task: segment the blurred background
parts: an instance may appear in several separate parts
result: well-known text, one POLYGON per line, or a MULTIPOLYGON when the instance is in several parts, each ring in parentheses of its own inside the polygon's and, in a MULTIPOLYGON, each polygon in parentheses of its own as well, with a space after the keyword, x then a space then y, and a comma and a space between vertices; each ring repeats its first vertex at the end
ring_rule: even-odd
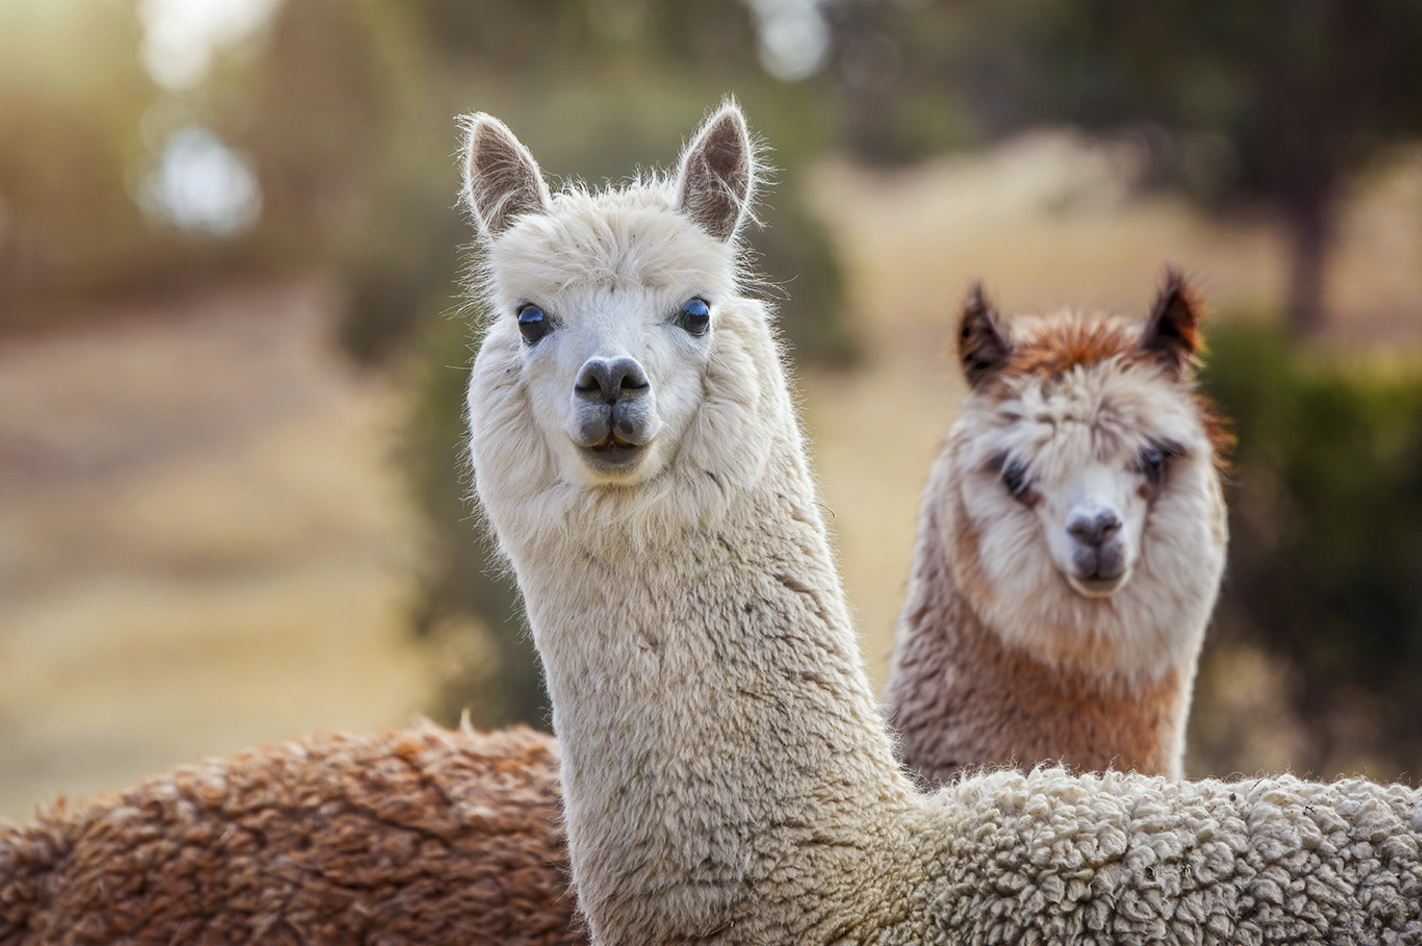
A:
POLYGON ((460 472, 460 410, 474 322, 458 285, 471 234, 456 207, 456 114, 484 109, 505 119, 555 179, 615 180, 669 163, 709 107, 734 92, 769 146, 779 175, 752 239, 793 351, 817 468, 872 673, 884 681, 926 470, 964 392, 946 350, 966 285, 980 276, 1009 312, 1072 306, 1144 314, 1165 264, 1182 266, 1211 301, 1206 387, 1237 426, 1230 572, 1204 656, 1190 738, 1192 775, 1281 770, 1413 780, 1422 769, 1422 68, 1422 6, 1411 0, 1161 0, 307 0, 0 0, 0 815, 25 816, 54 796, 119 788, 176 763, 329 728, 367 729, 415 719, 547 725, 543 693, 512 590, 492 577, 460 472))

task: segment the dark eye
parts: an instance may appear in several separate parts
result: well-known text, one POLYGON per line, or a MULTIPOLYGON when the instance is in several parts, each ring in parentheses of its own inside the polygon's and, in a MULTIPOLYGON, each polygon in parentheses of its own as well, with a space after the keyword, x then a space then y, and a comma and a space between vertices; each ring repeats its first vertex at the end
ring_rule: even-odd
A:
POLYGON ((1026 494, 1030 486, 1030 482, 1027 477, 1027 470, 1025 465, 1019 461, 1011 461, 1004 464, 1001 473, 1002 482, 1012 497, 1022 499, 1026 494))
POLYGON ((698 297, 694 297, 682 305, 677 318, 682 328, 690 334, 696 336, 703 336, 709 328, 710 316, 709 306, 706 301, 698 297))
POLYGON ((1183 453, 1183 447, 1173 442, 1159 442, 1151 444, 1141 451, 1137 459, 1137 469, 1153 487, 1162 482, 1169 459, 1183 453))
POLYGON ((530 345, 537 342, 551 331, 552 327, 551 322, 541 308, 533 304, 526 304, 518 310, 518 320, 520 332, 530 345))
POLYGON ((1159 483, 1164 471, 1165 456, 1160 450, 1152 447, 1145 450, 1139 455, 1138 464, 1141 473, 1152 483, 1159 483))

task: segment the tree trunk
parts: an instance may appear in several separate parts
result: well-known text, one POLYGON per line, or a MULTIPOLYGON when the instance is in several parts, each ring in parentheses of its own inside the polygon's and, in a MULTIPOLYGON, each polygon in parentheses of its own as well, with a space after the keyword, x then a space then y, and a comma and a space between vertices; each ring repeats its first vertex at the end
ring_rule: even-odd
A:
POLYGON ((1325 305, 1327 266, 1332 234, 1331 203, 1328 187, 1307 188, 1286 198, 1284 210, 1288 241, 1289 266, 1286 305, 1286 319, 1291 334, 1300 338, 1317 334, 1322 328, 1326 319, 1325 305))

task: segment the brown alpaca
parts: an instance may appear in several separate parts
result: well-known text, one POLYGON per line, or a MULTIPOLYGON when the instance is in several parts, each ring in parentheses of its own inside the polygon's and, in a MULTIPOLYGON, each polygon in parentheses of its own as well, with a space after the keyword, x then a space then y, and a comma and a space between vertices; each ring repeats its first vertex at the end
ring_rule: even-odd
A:
POLYGON ((180 767, 127 790, 73 806, 61 801, 24 825, 0 823, 0 942, 7 946, 261 942, 267 944, 417 943, 422 944, 574 944, 588 941, 569 890, 566 843, 559 811, 558 752, 553 738, 523 727, 486 734, 425 726, 364 736, 324 735, 180 767))
POLYGON ((1217 467, 1228 437, 1192 381, 1198 340, 1196 306, 1182 278, 1171 273, 1144 324, 1067 314, 1015 321, 1010 330, 977 288, 963 311, 958 353, 972 392, 931 473, 922 508, 910 585, 887 696, 892 720, 901 732, 900 757, 928 785, 944 782, 969 766, 1058 762, 1082 771, 1112 768, 1180 777, 1183 741, 1198 653, 1222 575, 1226 540, 1225 511, 1217 467))

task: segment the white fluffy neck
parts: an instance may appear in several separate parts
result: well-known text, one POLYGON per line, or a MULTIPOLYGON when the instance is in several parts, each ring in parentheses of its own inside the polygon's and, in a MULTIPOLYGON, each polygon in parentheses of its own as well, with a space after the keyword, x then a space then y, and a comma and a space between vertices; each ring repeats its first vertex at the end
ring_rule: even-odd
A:
MULTIPOLYGON (((575 883, 599 943, 697 941, 731 929, 740 940, 761 916, 782 914, 754 898, 812 893, 817 874, 839 874, 859 851, 865 807, 908 804, 909 788, 896 767, 860 658, 788 403, 762 478, 729 501, 726 514, 676 537, 643 538, 639 547, 613 523, 598 537, 544 534, 525 543, 506 536, 545 667, 563 752, 563 779, 575 883), (793 868, 803 884, 784 884, 784 871, 793 868)), ((811 926, 833 913, 809 909, 804 918, 811 926)))

